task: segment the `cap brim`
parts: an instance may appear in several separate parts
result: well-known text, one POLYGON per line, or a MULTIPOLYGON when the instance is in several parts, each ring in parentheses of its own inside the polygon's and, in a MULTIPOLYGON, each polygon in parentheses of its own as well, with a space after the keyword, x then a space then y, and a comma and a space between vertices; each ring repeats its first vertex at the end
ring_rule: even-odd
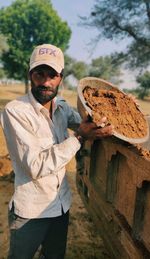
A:
POLYGON ((55 64, 51 62, 41 61, 39 62, 35 62, 31 65, 30 66, 29 71, 30 71, 34 68, 40 65, 47 65, 53 68, 57 73, 61 73, 63 68, 61 67, 56 64, 55 64))

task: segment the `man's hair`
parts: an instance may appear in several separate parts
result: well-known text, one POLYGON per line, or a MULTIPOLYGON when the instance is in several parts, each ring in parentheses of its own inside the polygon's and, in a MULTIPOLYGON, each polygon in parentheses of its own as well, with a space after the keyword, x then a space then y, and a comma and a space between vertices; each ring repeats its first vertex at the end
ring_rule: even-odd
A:
MULTIPOLYGON (((29 71, 29 77, 31 78, 33 72, 37 70, 37 69, 44 68, 42 69, 46 68, 49 69, 47 68, 51 69, 54 73, 56 73, 57 76, 59 74, 56 70, 51 67, 47 65, 43 64, 44 65, 40 65, 36 67, 29 71)), ((61 78, 62 78, 64 73, 64 69, 62 69, 62 71, 60 73, 61 78)))

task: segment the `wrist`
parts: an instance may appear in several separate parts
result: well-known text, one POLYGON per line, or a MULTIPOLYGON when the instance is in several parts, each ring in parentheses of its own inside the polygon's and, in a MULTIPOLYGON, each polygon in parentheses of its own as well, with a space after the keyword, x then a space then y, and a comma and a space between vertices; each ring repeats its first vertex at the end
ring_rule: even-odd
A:
POLYGON ((83 137, 79 134, 78 129, 74 134, 74 135, 78 140, 80 143, 83 143, 84 140, 83 137))

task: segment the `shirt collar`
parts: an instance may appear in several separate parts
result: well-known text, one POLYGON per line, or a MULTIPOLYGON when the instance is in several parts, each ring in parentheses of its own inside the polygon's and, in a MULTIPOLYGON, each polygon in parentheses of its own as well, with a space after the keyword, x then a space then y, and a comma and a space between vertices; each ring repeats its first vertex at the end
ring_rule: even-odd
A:
MULTIPOLYGON (((28 94, 30 101, 37 114, 40 115, 41 112, 43 112, 47 113, 48 111, 46 108, 35 99, 31 91, 31 89, 28 94)), ((52 101, 53 111, 53 112, 57 109, 58 105, 57 101, 57 97, 54 97, 52 101)))

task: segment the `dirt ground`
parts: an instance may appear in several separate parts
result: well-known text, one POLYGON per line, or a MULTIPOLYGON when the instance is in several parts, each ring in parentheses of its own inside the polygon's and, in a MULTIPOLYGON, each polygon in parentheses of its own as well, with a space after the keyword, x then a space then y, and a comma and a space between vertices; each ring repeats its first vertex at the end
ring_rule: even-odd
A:
MULTIPOLYGON (((99 259, 110 258, 100 236, 99 235, 81 200, 76 188, 75 179, 76 175, 75 168, 75 159, 71 159, 73 160, 68 164, 67 169, 68 173, 67 173, 73 196, 73 200, 71 209, 70 214, 70 219, 67 250, 66 255, 66 259, 77 259, 75 258, 84 259, 99 259)), ((1 127, 0 128, 0 185, 0 259, 7 259, 7 254, 9 242, 9 235, 7 221, 7 216, 8 204, 11 196, 13 192, 13 177, 11 173, 12 169, 11 164, 5 142, 3 133, 1 127)), ((0 103, 0 109, 9 100, 14 98, 19 95, 24 91, 22 89, 20 93, 20 88, 10 91, 10 88, 6 87, 2 89, 0 88, 0 94, 1 98, 0 103)), ((72 94, 68 92, 67 94, 67 98, 72 99, 72 94)), ((37 254, 35 257, 37 258, 37 254)))

